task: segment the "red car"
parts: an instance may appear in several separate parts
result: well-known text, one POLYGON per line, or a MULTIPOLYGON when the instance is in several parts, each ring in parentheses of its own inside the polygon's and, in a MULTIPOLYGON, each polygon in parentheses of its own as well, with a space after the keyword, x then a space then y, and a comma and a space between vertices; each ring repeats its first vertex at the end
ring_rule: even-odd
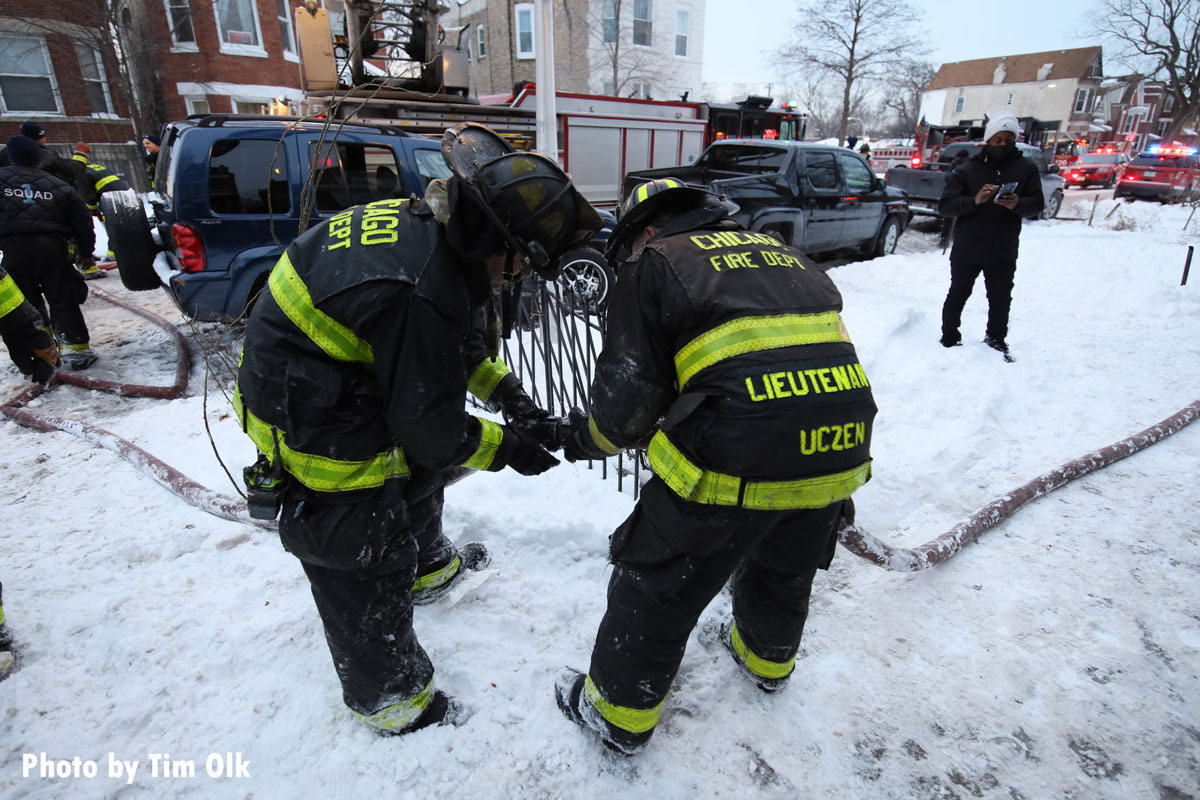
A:
POLYGON ((1110 148, 1083 155, 1075 162, 1068 167, 1063 167, 1062 174, 1067 188, 1076 187, 1085 188, 1092 185, 1097 185, 1111 189, 1120 179, 1124 173, 1127 157, 1110 148))
POLYGON ((1155 146, 1140 154, 1130 161, 1114 192, 1114 198, 1128 197, 1133 198, 1150 198, 1162 201, 1175 201, 1190 198, 1200 186, 1200 166, 1196 154, 1196 148, 1180 147, 1161 147, 1155 146))

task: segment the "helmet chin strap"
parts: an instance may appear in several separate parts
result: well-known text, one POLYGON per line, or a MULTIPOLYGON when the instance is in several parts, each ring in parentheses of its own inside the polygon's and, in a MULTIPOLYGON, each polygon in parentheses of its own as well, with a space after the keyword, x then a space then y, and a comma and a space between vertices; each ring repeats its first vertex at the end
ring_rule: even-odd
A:
POLYGON ((522 282, 520 278, 514 279, 513 267, 515 255, 512 249, 507 249, 502 281, 501 310, 502 335, 505 340, 509 339, 516 320, 517 310, 522 288, 522 282))

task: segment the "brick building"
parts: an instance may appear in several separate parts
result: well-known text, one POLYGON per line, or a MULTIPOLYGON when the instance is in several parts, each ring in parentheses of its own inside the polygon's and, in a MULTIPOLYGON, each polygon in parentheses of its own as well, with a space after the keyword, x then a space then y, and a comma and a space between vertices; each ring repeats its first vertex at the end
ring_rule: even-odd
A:
POLYGON ((52 3, 29 0, 5 0, 0 7, 0 142, 15 134, 22 120, 37 121, 47 133, 47 142, 66 148, 81 140, 97 143, 128 142, 136 137, 121 84, 114 50, 108 32, 106 4, 100 0, 58 0, 52 3))
POLYGON ((1132 152, 1139 152, 1154 144, 1168 145, 1175 142, 1194 147, 1200 139, 1198 132, 1200 125, 1194 114, 1180 126, 1178 135, 1170 142, 1164 138, 1178 115, 1175 97, 1167 90, 1166 83, 1135 74, 1106 80, 1104 84, 1103 111, 1108 131, 1105 139, 1121 143, 1132 152))
POLYGON ((295 33, 294 8, 303 4, 297 0, 124 0, 121 6, 121 23, 131 54, 130 62, 141 103, 153 127, 195 113, 267 113, 274 103, 300 99, 299 57, 295 33))

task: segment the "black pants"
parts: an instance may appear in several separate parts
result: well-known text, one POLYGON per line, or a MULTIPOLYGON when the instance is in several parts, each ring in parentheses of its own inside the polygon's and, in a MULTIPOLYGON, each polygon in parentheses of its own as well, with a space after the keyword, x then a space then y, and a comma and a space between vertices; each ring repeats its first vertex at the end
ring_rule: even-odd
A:
POLYGON ((6 238, 0 241, 4 267, 28 301, 39 311, 45 324, 51 326, 57 338, 65 344, 89 344, 89 334, 80 306, 87 294, 86 282, 73 266, 68 243, 60 238, 47 235, 26 235, 6 238))
POLYGON ((973 263, 951 262, 951 285, 942 310, 942 334, 944 338, 958 339, 962 311, 972 292, 973 286, 979 273, 983 272, 989 308, 986 336, 1002 341, 1006 339, 1016 265, 1014 261, 994 263, 973 263))
POLYGON ((813 580, 818 569, 829 567, 836 544, 836 526, 844 505, 839 502, 818 510, 777 512, 753 511, 689 503, 681 499, 655 477, 646 485, 632 514, 613 535, 611 556, 615 567, 608 589, 608 608, 600 626, 589 669, 590 678, 609 703, 632 708, 653 708, 665 698, 684 654, 687 638, 704 609, 732 576, 733 615, 744 642, 758 656, 782 663, 796 655, 805 624, 813 580))
POLYGON ((286 548, 300 558, 325 629, 327 643, 341 684, 346 705, 364 716, 419 695, 433 677, 434 667, 412 631, 413 611, 410 592, 417 575, 426 575, 452 562, 457 550, 442 533, 443 486, 434 475, 422 480, 404 482, 379 490, 376 497, 351 504, 326 505, 285 495, 279 532, 286 548))

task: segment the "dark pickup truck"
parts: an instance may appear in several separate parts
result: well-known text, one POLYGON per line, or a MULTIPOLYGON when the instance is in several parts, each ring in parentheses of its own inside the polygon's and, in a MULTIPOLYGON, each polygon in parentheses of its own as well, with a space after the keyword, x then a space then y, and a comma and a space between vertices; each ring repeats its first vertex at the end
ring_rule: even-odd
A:
POLYGON ((660 177, 673 177, 692 185, 706 187, 739 205, 734 218, 749 230, 770 233, 806 254, 853 248, 867 258, 892 253, 910 213, 904 193, 892 188, 874 174, 866 160, 851 150, 825 145, 769 140, 720 141, 709 146, 693 165, 630 172, 622 183, 622 201, 639 184, 660 177))
MULTIPOLYGON (((939 216, 938 206, 946 180, 952 170, 952 163, 961 151, 967 151, 969 157, 976 155, 983 146, 983 141, 953 143, 945 147, 938 160, 923 168, 892 167, 887 170, 886 178, 888 185, 904 190, 907 194, 912 213, 939 216)), ((1036 147, 1026 144, 1017 144, 1021 154, 1033 161, 1039 170, 1045 202, 1041 218, 1048 219, 1056 217, 1061 207, 1064 193, 1064 182, 1058 166, 1048 165, 1044 153, 1036 147)))

